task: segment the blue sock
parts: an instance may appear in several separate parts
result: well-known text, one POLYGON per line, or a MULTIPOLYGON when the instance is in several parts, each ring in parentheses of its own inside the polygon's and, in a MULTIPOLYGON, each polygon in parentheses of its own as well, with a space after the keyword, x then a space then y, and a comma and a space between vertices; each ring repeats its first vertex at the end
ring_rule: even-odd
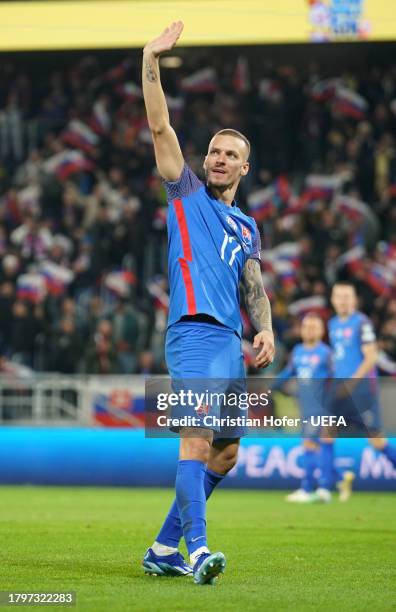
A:
MULTIPOLYGON (((173 503, 162 527, 156 539, 157 542, 169 546, 177 548, 183 535, 183 531, 178 508, 176 498, 173 503)), ((212 471, 207 468, 205 472, 204 483, 205 496, 207 500, 214 489, 225 476, 212 471)))
POLYGON ((382 452, 392 464, 396 469, 396 447, 392 445, 387 441, 385 446, 382 450, 382 452))
POLYGON ((199 548, 207 545, 206 530, 206 499, 204 486, 204 482, 206 467, 203 462, 195 460, 179 460, 177 469, 176 480, 176 499, 186 544, 189 555, 199 548))
POLYGON ((314 472, 317 466, 318 460, 318 451, 314 449, 304 447, 304 451, 302 459, 303 466, 305 473, 301 483, 301 488, 305 491, 309 493, 314 490, 315 481, 314 476, 314 472))
POLYGON ((329 443, 327 442, 321 442, 320 447, 319 460, 319 464, 321 472, 321 475, 319 479, 319 486, 326 489, 331 490, 333 486, 335 478, 334 459, 334 442, 329 443))

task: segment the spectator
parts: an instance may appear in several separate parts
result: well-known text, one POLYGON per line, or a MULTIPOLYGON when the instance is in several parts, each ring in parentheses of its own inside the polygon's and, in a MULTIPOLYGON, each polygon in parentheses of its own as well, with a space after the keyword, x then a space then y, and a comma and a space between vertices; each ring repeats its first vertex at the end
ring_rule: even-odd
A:
POLYGON ((80 371, 79 369, 84 341, 77 329, 73 318, 65 316, 61 320, 57 329, 54 335, 52 350, 53 357, 50 369, 59 372, 66 374, 74 374, 80 371))
POLYGON ((86 352, 85 361, 83 368, 86 374, 115 374, 119 371, 118 366, 117 353, 113 338, 113 330, 111 322, 107 320, 102 320, 99 324, 92 340, 86 352))

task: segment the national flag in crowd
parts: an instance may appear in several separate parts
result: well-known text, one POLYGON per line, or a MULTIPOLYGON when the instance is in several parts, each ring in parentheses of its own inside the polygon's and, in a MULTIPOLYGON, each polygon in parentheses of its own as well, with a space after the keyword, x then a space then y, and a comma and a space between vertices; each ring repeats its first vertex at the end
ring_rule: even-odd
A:
POLYGON ((131 271, 125 270, 119 270, 108 273, 105 277, 104 282, 105 287, 118 297, 128 297, 129 295, 131 286, 136 285, 136 277, 131 271))
POLYGON ((276 246, 272 251, 276 260, 285 260, 291 263, 296 267, 299 265, 300 256, 301 252, 301 248, 299 244, 294 242, 283 242, 276 246))
POLYGON ((335 94, 337 89, 341 85, 341 80, 336 78, 327 79, 321 80, 315 83, 311 88, 311 97, 317 101, 322 102, 326 101, 333 98, 335 94))
POLYGON ((345 116, 360 120, 364 118, 368 108, 368 103, 366 99, 357 93, 345 87, 337 87, 333 101, 333 109, 345 116))
POLYGON ((364 247, 360 246, 356 246, 350 249, 342 255, 337 258, 336 263, 337 268, 340 269, 344 267, 349 271, 353 273, 361 269, 366 253, 364 247))
POLYGON ((367 204, 361 201, 356 198, 344 195, 340 195, 335 198, 333 204, 333 208, 338 212, 343 214, 352 221, 357 222, 367 219, 372 216, 371 210, 367 204))
POLYGON ((93 106, 93 110, 92 115, 90 121, 90 126, 94 132, 101 136, 108 134, 111 128, 111 118, 110 114, 108 110, 108 104, 106 99, 102 97, 97 100, 96 101, 93 106))
POLYGON ((395 275, 393 271, 385 266, 380 264, 375 263, 370 265, 368 272, 365 277, 365 281, 373 290, 378 296, 390 297, 395 286, 395 275))
POLYGON ((290 242, 284 242, 272 249, 264 249, 262 252, 262 264, 265 271, 273 276, 285 287, 291 286, 297 284, 297 273, 300 263, 300 247, 298 244, 290 242))
POLYGON ((250 194, 247 199, 247 203, 251 214, 256 221, 262 221, 272 215, 277 207, 274 202, 275 192, 275 188, 271 185, 262 189, 261 189, 250 194))
POLYGON ((368 103, 366 99, 358 93, 343 85, 341 79, 327 79, 318 82, 313 85, 311 89, 311 94, 312 98, 320 102, 324 102, 330 100, 332 104, 332 108, 342 115, 359 120, 364 118, 368 108, 368 103))
POLYGON ((180 84, 183 91, 193 93, 212 93, 217 90, 218 86, 216 71, 211 67, 201 69, 182 79, 180 84))
POLYGON ((64 266, 59 265, 50 261, 42 263, 39 269, 39 273, 41 274, 45 281, 48 293, 54 296, 59 296, 64 294, 68 286, 74 280, 74 274, 72 270, 64 266))
POLYGON ((306 177, 304 190, 301 197, 303 207, 306 204, 319 199, 328 199, 332 198, 336 191, 341 188, 345 179, 343 175, 339 174, 329 175, 313 175, 313 174, 306 177))
POLYGON ((41 274, 35 273, 27 273, 20 275, 17 279, 17 297, 28 301, 34 304, 40 303, 45 297, 47 292, 45 280, 41 274))
POLYGON ((73 118, 69 123, 66 129, 62 134, 62 140, 66 143, 89 154, 93 154, 96 150, 99 144, 99 137, 88 125, 81 121, 73 118))
POLYGON ((277 277, 281 283, 283 287, 288 287, 295 286, 297 282, 296 268, 291 261, 283 260, 279 260, 274 262, 274 271, 277 277))
POLYGON ((89 172, 95 170, 95 165, 92 161, 87 159, 80 151, 69 150, 65 150, 50 157, 43 163, 43 167, 47 172, 56 174, 60 180, 67 180, 72 175, 77 172, 85 171, 89 172))
POLYGON ((279 175, 274 182, 275 194, 279 200, 279 204, 280 203, 288 205, 289 201, 293 194, 292 193, 291 186, 288 177, 285 175, 279 175))
POLYGON ((288 309, 289 313, 294 316, 302 317, 308 313, 313 312, 319 315, 319 316, 326 317, 328 313, 326 298, 323 296, 310 296, 312 297, 303 298, 295 301, 289 304, 288 309))
POLYGON ((233 77, 233 84, 234 90, 236 94, 244 94, 250 91, 250 84, 249 67, 247 59, 245 56, 239 56, 236 64, 235 71, 233 77))
POLYGON ((154 299, 154 306, 156 310, 161 310, 167 312, 169 308, 169 296, 167 291, 165 290, 164 285, 166 285, 166 279, 159 275, 157 275, 147 282, 147 289, 150 294, 154 299))
POLYGON ((116 93, 125 99, 130 102, 135 102, 143 97, 143 93, 141 87, 132 82, 128 82, 126 83, 122 83, 118 84, 115 88, 116 93))

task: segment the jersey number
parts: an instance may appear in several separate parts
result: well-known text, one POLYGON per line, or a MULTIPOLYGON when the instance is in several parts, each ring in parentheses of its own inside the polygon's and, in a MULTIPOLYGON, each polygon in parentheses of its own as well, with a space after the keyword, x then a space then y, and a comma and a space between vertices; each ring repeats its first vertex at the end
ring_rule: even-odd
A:
MULTIPOLYGON (((236 240, 234 237, 228 235, 226 231, 224 230, 223 230, 225 235, 223 241, 221 249, 221 258, 222 260, 226 260, 225 252, 228 245, 229 244, 236 240)), ((231 252, 228 263, 231 267, 235 259, 236 253, 241 250, 241 247, 238 243, 238 245, 234 247, 231 251, 231 252)))

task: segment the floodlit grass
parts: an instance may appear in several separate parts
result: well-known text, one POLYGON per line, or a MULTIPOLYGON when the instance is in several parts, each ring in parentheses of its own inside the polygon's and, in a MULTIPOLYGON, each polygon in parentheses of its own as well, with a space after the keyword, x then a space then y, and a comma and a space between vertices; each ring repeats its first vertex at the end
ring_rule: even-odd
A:
POLYGON ((77 609, 84 611, 163 610, 210 610, 216 608, 222 611, 277 610, 396 610, 396 498, 394 494, 356 493, 346 505, 335 501, 327 505, 296 505, 284 503, 284 493, 216 490, 208 505, 208 531, 211 550, 224 552, 227 558, 226 571, 215 587, 194 585, 191 578, 157 578, 144 575, 140 563, 146 548, 152 543, 173 496, 173 491, 162 489, 0 487, 0 591, 22 592, 77 591, 77 609))

